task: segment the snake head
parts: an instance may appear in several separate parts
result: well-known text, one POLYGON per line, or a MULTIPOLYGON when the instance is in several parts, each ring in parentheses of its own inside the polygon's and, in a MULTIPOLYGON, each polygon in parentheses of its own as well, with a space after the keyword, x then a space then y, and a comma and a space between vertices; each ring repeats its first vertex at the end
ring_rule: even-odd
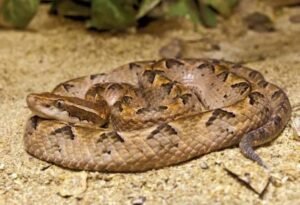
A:
POLYGON ((55 119, 55 117, 54 116, 60 111, 56 108, 55 103, 61 107, 64 101, 57 98, 59 96, 56 96, 50 93, 44 92, 46 93, 32 93, 27 96, 26 101, 29 108, 34 114, 40 117, 48 119, 55 119))
POLYGON ((89 101, 85 100, 75 97, 70 97, 62 96, 47 92, 43 93, 33 93, 28 95, 26 100, 29 108, 34 114, 42 118, 47 119, 58 120, 63 121, 69 123, 73 123, 77 125, 84 126, 100 127, 107 123, 110 113, 110 109, 108 105, 105 100, 94 102, 89 101))

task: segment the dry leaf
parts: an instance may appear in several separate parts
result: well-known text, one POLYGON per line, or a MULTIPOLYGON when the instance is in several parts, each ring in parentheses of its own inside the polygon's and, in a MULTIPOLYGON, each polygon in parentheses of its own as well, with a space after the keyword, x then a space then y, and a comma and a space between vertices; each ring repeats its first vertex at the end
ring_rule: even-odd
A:
POLYGON ((270 181, 270 175, 268 171, 264 168, 260 166, 256 163, 250 161, 248 162, 240 161, 239 163, 233 162, 229 162, 225 164, 224 165, 224 169, 232 176, 237 179, 248 188, 249 188, 253 191, 259 195, 262 195, 268 186, 268 185, 270 181))
POLYGON ((87 187, 87 173, 85 172, 76 172, 78 173, 71 172, 71 173, 65 176, 64 175, 64 180, 62 184, 60 185, 58 193, 60 196, 65 197, 75 196, 76 197, 86 191, 87 187))

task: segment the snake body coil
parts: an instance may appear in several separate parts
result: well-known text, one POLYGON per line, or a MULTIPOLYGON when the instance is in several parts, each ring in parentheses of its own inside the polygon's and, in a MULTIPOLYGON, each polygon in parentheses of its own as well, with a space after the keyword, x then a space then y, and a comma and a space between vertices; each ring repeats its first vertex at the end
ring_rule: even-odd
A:
POLYGON ((213 151, 229 147, 238 144, 243 154, 263 166, 265 165, 259 156, 254 152, 253 148, 271 141, 283 130, 291 115, 291 106, 285 93, 278 87, 266 81, 259 72, 234 63, 209 59, 166 59, 157 61, 134 62, 120 67, 106 74, 98 74, 74 79, 60 84, 50 93, 30 94, 27 98, 28 105, 35 115, 28 120, 24 136, 25 150, 37 158, 71 169, 116 172, 133 172, 159 168, 180 163, 213 151))

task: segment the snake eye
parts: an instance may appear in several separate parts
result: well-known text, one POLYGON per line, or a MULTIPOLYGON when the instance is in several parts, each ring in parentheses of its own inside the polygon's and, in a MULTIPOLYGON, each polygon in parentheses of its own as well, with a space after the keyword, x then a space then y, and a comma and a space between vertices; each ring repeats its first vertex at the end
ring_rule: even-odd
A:
POLYGON ((64 104, 65 103, 61 100, 57 100, 55 103, 55 106, 58 108, 62 108, 64 104))

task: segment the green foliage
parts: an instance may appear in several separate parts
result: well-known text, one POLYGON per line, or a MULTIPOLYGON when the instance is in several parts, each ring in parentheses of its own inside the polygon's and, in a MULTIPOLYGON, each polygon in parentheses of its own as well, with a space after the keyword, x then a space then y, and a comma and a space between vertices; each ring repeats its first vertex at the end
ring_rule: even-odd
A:
POLYGON ((195 23, 199 23, 200 22, 199 13, 194 1, 192 0, 183 0, 175 2, 172 5, 171 3, 167 12, 167 15, 172 16, 179 16, 185 17, 195 23))
POLYGON ((232 8, 236 5, 238 1, 236 0, 204 0, 204 4, 210 6, 220 13, 222 15, 227 17, 231 14, 232 10, 232 8))
POLYGON ((162 1, 160 0, 143 0, 141 4, 138 12, 136 16, 136 19, 138 19, 144 16, 150 11, 156 7, 154 6, 156 6, 162 1))
POLYGON ((238 2, 238 0, 198 0, 198 2, 200 6, 200 11, 201 19, 204 25, 208 27, 215 27, 217 24, 217 15, 219 14, 225 17, 229 17, 232 12, 233 8, 235 7, 238 2))
MULTIPOLYGON (((52 0, 50 13, 68 17, 78 18, 87 20, 87 26, 90 28, 95 28, 101 30, 121 30, 138 25, 139 21, 145 17, 158 18, 169 17, 183 17, 192 21, 193 23, 198 24, 202 22, 205 26, 214 27, 217 25, 217 16, 220 15, 224 17, 228 17, 231 14, 234 7, 238 2, 238 0, 52 0)), ((40 0, 0 0, 0 17, 13 26, 19 28, 24 28, 29 22, 36 12, 40 0)))
POLYGON ((80 17, 84 17, 89 18, 91 14, 91 10, 90 5, 81 4, 76 1, 70 0, 55 0, 52 2, 52 6, 51 11, 53 12, 57 12, 59 15, 71 17, 75 17, 79 16, 80 17))
POLYGON ((133 10, 132 4, 130 4, 130 2, 122 0, 92 0, 92 10, 91 19, 88 24, 89 27, 93 27, 99 29, 123 29, 127 27, 135 25, 136 19, 135 21, 136 11, 133 10))
POLYGON ((1 20, 0 24, 12 27, 19 28, 24 28, 29 24, 31 20, 34 16, 36 14, 39 3, 39 0, 2 0, 4 1, 0 1, 0 12, 1 20))
POLYGON ((206 5, 204 5, 200 7, 201 11, 200 13, 201 15, 201 19, 203 24, 208 27, 215 27, 217 24, 217 17, 215 11, 210 7, 206 5))

